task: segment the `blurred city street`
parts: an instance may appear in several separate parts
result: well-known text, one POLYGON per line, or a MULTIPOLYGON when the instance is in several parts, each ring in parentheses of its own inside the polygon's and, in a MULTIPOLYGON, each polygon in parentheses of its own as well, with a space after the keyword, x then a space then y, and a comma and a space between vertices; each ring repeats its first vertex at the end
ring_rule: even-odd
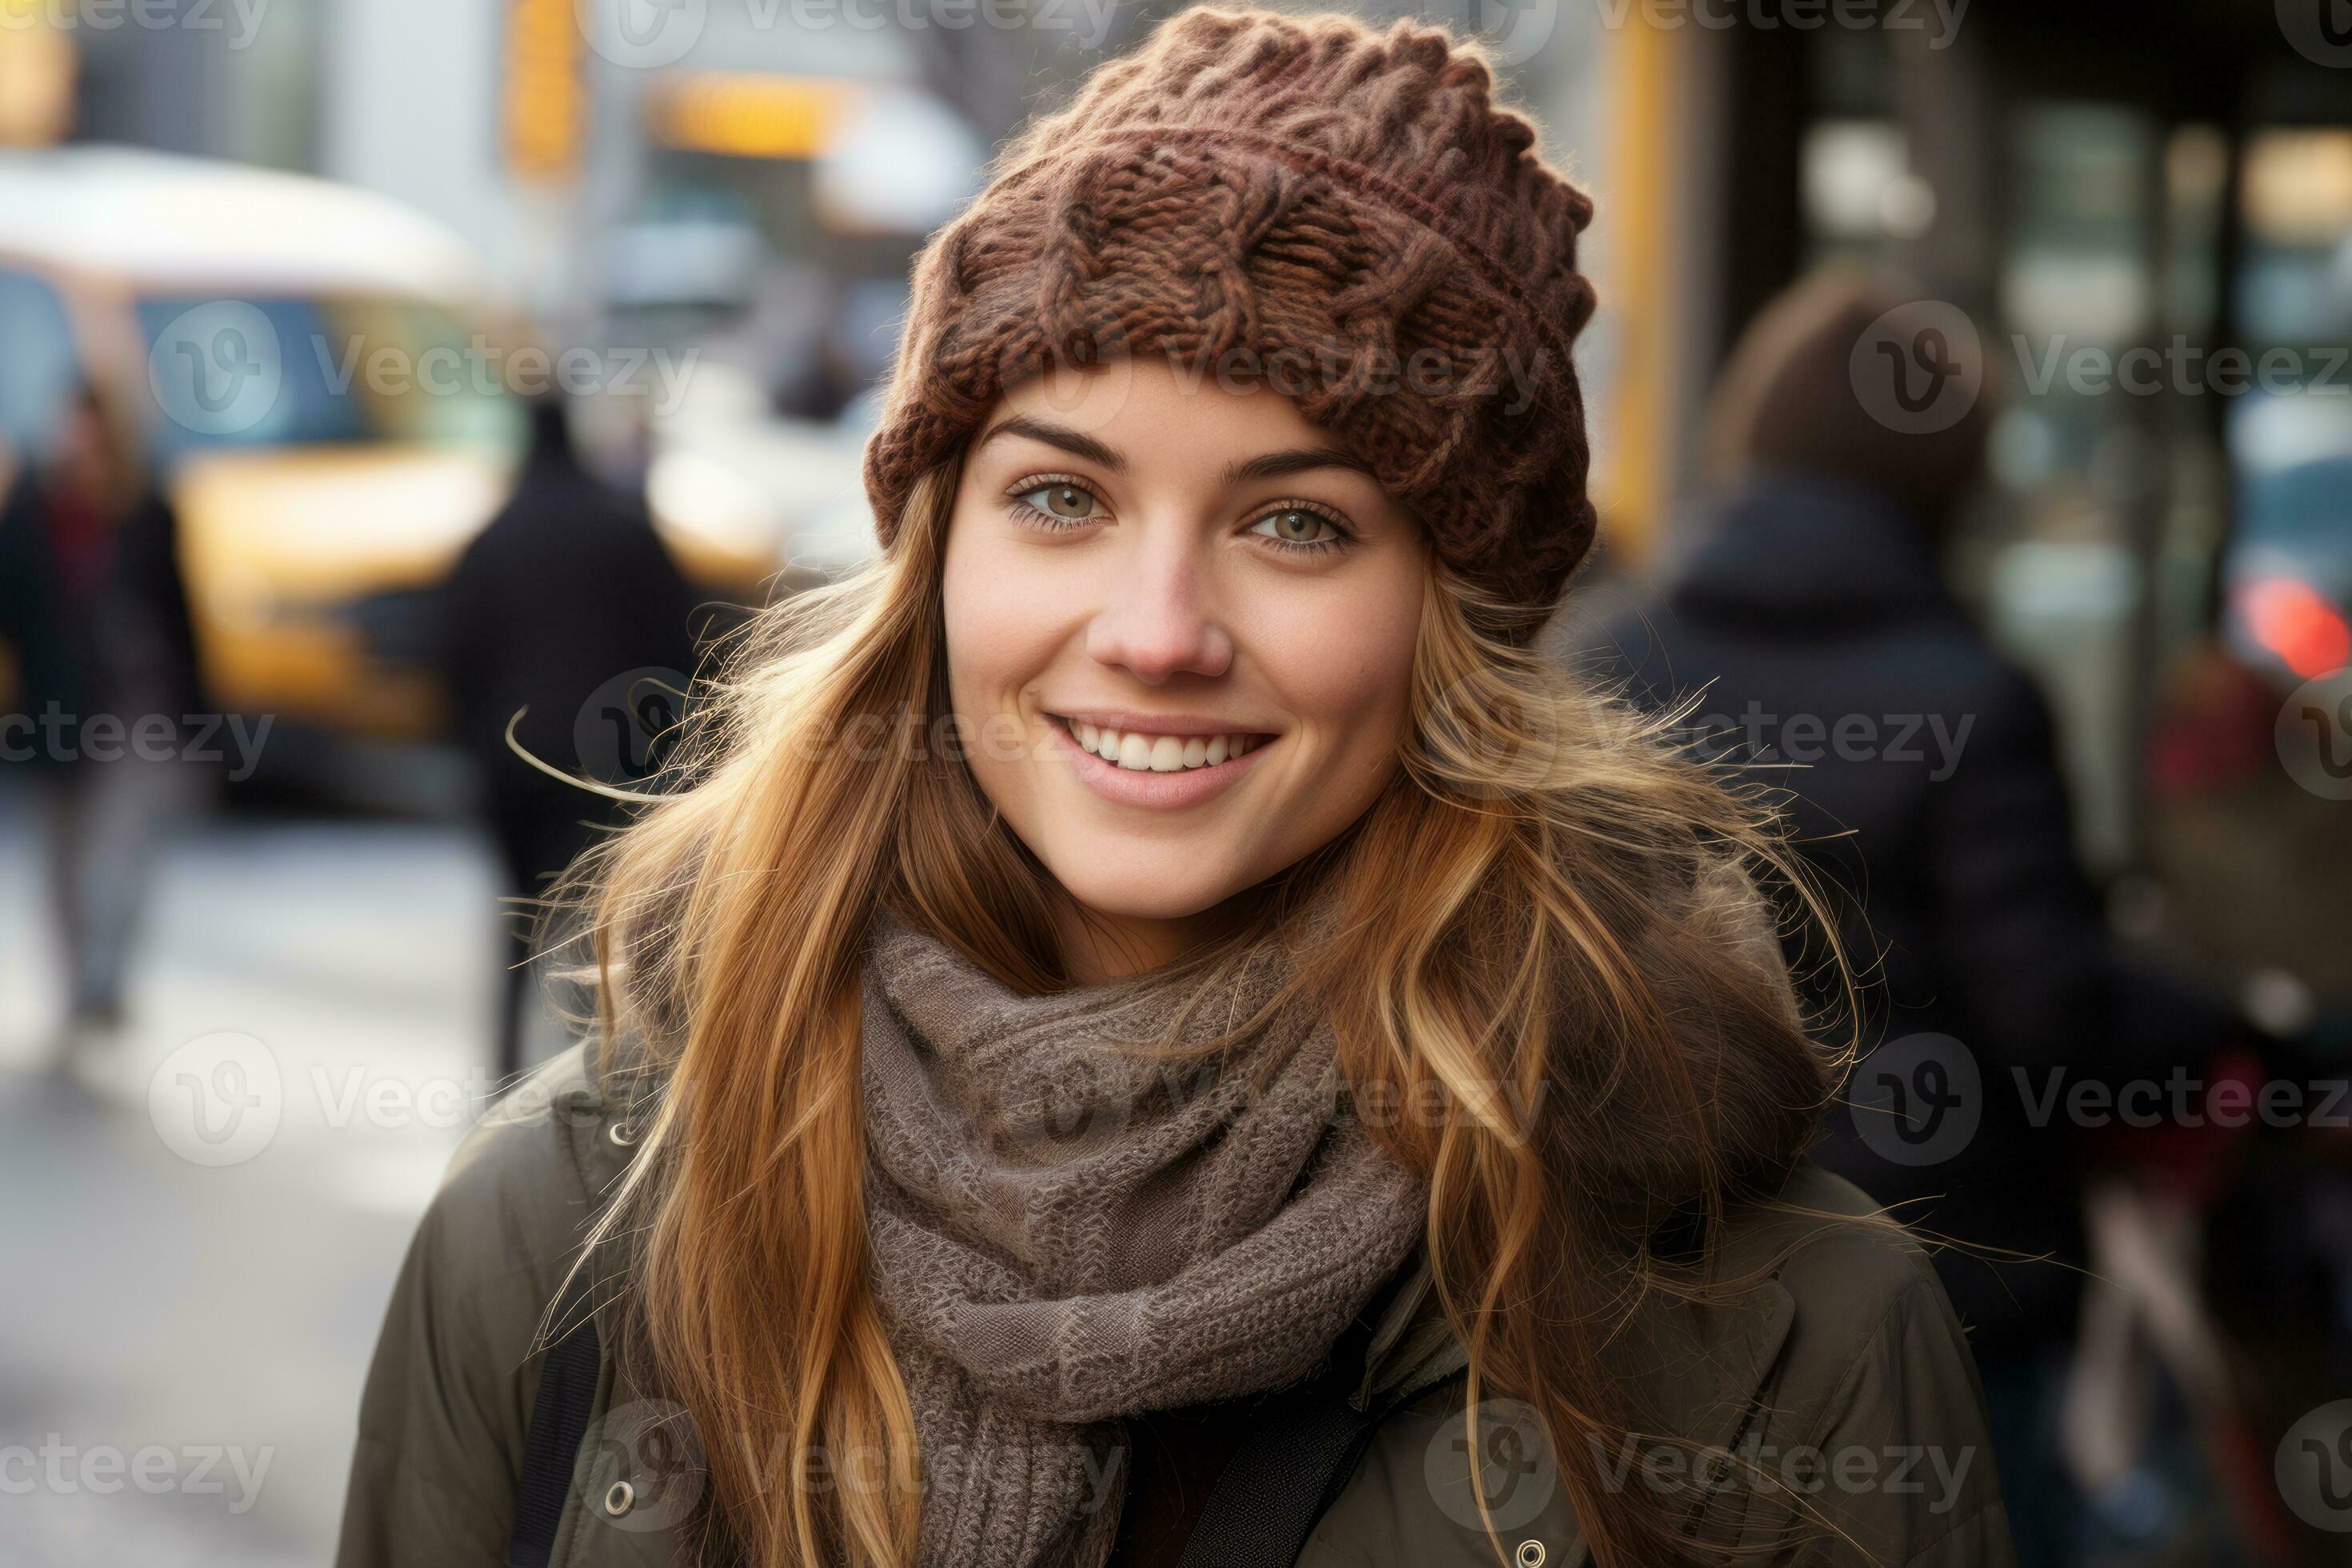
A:
MULTIPOLYGON (((93 1089, 42 1069, 59 1003, 41 902, 26 897, 0 901, 0 1180, 16 1195, 0 1257, 0 1449, 27 1448, 66 1480, 6 1497, 4 1560, 12 1568, 99 1564, 316 1564, 331 1554, 363 1370, 408 1234, 462 1131, 458 1093, 486 1089, 493 974, 485 916, 494 893, 488 848, 464 830, 423 824, 254 822, 228 816, 197 826, 166 852, 134 961, 123 1051, 93 1089), (226 1030, 263 1043, 278 1070, 282 1117, 266 1145, 236 1163, 204 1168, 173 1152, 150 1111, 149 1081, 185 1041, 226 1030), (140 1485, 133 1457, 155 1447, 171 1455, 140 1485)), ((14 787, 0 793, 0 885, 38 888, 36 800, 14 787)))
MULTIPOLYGON (((1736 787, 1778 805, 1861 991, 1792 915, 1783 932, 1825 1047, 1864 1047, 1815 1155, 1927 1233, 1981 1376, 2021 1568, 2352 1568, 2352 10, 2334 0, 1715 0, 1335 5, 1370 24, 1440 23, 1486 58, 1474 77, 1593 206, 1551 203, 1539 247, 1469 236, 1445 269, 1362 260, 1396 216, 1374 182, 1298 180, 1238 144, 1200 176, 1234 197, 1234 245, 1120 240, 1147 173, 1193 159, 1143 137, 1055 196, 1077 268, 1039 291, 961 227, 937 290, 909 284, 1024 126, 1202 0, 803 5, 730 0, 0 0, 0 1568, 268 1568, 333 1562, 364 1376, 404 1250, 454 1150, 500 1089, 562 1037, 521 978, 510 905, 697 772, 702 704, 771 673, 724 662, 835 584, 962 524, 963 450, 926 529, 869 477, 923 352, 1014 339, 1120 281, 1128 255, 1183 254, 1213 330, 1148 339, 1191 379, 1283 362, 1307 257, 1363 369, 1479 333, 1553 342, 1506 412, 1574 405, 1573 465, 1601 542, 1541 646, 1736 787), (1454 316, 1456 283, 1557 255, 1591 290, 1454 316), (990 337, 924 331, 939 294, 999 305, 990 337), (1572 398, 1530 397, 1572 360, 1572 398)), ((1484 207, 1453 150, 1401 132, 1430 234, 1484 207)), ((1003 500, 1115 471, 1069 443, 1003 500)), ((1027 350, 958 363, 1002 402, 1027 350)), ((1392 132, 1427 106, 1365 91, 1392 132)), ((1345 167, 1381 162, 1335 115, 1345 167)))

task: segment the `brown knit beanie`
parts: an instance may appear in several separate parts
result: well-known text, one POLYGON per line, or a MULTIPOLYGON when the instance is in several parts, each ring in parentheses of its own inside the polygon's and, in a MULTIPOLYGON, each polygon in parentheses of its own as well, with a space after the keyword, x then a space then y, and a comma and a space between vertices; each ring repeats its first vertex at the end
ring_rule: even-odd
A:
POLYGON ((865 451, 865 481, 886 547, 917 477, 956 454, 1003 392, 1038 374, 1153 353, 1226 385, 1254 380, 1293 396, 1304 415, 1371 465, 1384 487, 1423 521, 1441 559, 1509 606, 1497 631, 1524 640, 1555 604, 1594 535, 1582 401, 1569 352, 1595 303, 1575 254, 1591 204, 1541 159, 1531 122, 1494 104, 1494 77, 1477 43, 1409 19, 1377 33, 1354 17, 1206 5, 1169 17, 1137 51, 1097 68, 1069 108, 1034 121, 999 155, 986 190, 918 257, 905 331, 881 422, 865 451))

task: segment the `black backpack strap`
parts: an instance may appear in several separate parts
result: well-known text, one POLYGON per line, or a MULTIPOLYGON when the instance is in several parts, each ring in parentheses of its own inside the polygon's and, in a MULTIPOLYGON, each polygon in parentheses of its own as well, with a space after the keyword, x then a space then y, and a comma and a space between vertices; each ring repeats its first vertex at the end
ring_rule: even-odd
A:
POLYGON ((1361 1411, 1349 1401, 1359 1373, 1318 1377, 1269 1401, 1265 1417, 1251 1430, 1223 1468, 1188 1540, 1178 1568, 1292 1568, 1315 1525, 1344 1489, 1379 1424, 1403 1400, 1372 1401, 1361 1411))
POLYGON ((600 1345, 593 1314, 583 1314, 583 1320, 545 1352, 540 1384, 530 1423, 519 1479, 515 1512, 507 1561, 509 1568, 549 1568, 559 1526, 572 1486, 577 1457, 591 1420, 600 1373, 600 1345))

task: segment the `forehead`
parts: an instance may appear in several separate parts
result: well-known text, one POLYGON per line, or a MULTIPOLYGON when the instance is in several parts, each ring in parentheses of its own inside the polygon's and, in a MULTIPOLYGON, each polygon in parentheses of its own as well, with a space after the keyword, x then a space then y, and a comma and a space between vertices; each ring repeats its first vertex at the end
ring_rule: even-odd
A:
MULTIPOLYGON (((1345 452, 1347 444, 1307 416, 1294 399, 1262 380, 1229 376, 1173 363, 1160 354, 1144 354, 1028 377, 1007 390, 982 426, 983 435, 1013 415, 1089 437, 1139 468, 1155 458, 1175 458, 1195 468, 1204 457, 1246 456, 1280 448, 1321 447, 1345 452)), ((1003 437, 991 446, 1009 444, 1003 437)))

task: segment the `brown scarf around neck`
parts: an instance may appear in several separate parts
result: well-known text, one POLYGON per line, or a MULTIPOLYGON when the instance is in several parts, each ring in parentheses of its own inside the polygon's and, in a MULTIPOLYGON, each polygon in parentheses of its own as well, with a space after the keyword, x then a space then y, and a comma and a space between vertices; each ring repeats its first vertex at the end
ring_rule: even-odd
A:
MULTIPOLYGON (((1122 1417, 1275 1389, 1306 1377, 1422 1239, 1427 1191, 1348 1115, 1328 1021, 1290 1006, 1218 1055, 1173 1060, 1118 1046, 1149 1046, 1199 983, 1159 973, 1039 996, 1018 995, 935 937, 884 912, 876 916, 866 948, 862 1068, 869 1163, 866 1205, 878 1299, 915 1410, 924 1480, 919 1568, 1096 1568, 1111 1550, 1128 1478, 1122 1417)), ((1277 938, 1259 945, 1187 1021, 1181 1041, 1199 1043, 1251 1017, 1287 974, 1288 948, 1277 938)))

